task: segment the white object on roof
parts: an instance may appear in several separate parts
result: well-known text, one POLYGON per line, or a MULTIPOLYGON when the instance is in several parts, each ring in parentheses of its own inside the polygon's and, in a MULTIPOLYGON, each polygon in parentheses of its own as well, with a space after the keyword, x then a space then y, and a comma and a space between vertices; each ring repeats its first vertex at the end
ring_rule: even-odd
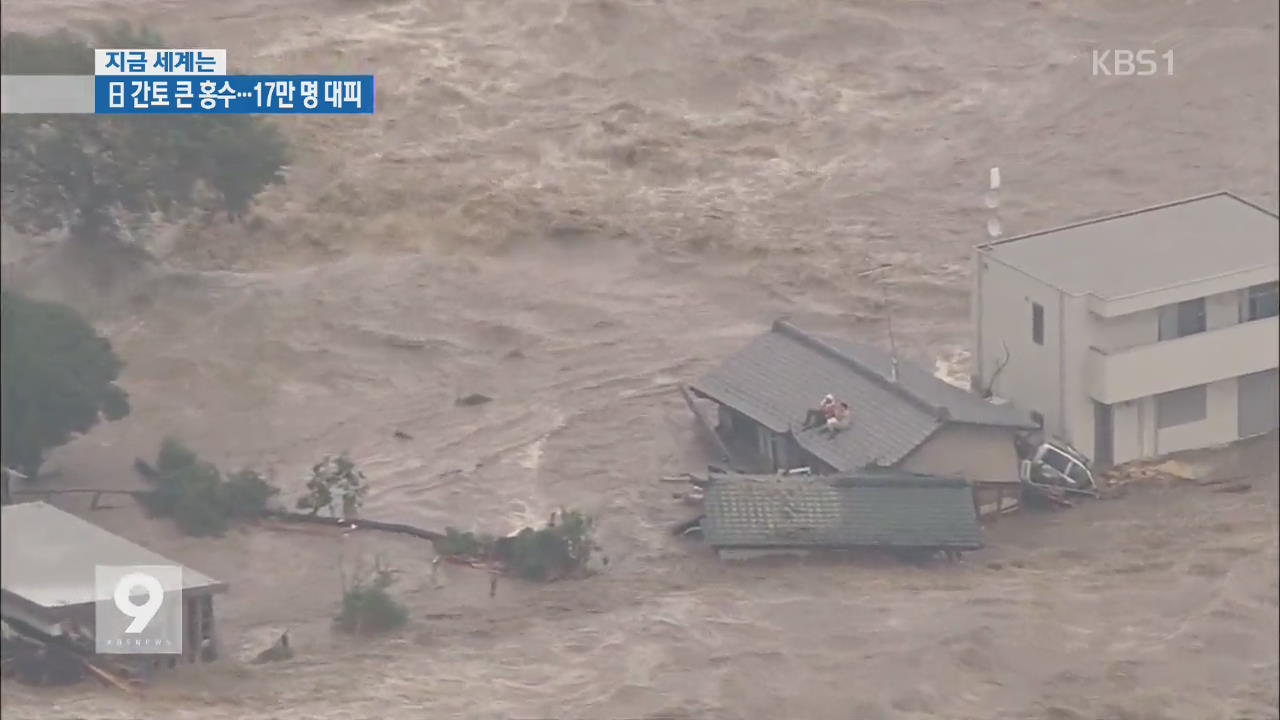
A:
MULTIPOLYGON (((44 502, 31 502, 4 506, 2 510, 0 550, 0 586, 4 591, 48 609, 111 600, 111 591, 104 591, 99 598, 96 589, 95 567, 100 565, 113 566, 140 565, 182 565, 44 502)), ((182 587, 164 587, 165 592, 206 588, 213 592, 225 590, 227 585, 186 567, 181 573, 182 587)))

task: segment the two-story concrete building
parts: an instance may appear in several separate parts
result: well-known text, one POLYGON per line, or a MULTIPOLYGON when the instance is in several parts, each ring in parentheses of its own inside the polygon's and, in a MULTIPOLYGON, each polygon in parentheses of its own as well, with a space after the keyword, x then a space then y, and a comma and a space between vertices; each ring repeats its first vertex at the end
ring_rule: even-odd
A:
POLYGON ((1221 192, 989 243, 976 248, 972 310, 975 330, 974 389, 1002 397, 1034 412, 1047 432, 1076 446, 1100 466, 1233 440, 1273 430, 1280 422, 1277 374, 1280 340, 1277 293, 1279 229, 1277 214, 1228 193, 1221 192))

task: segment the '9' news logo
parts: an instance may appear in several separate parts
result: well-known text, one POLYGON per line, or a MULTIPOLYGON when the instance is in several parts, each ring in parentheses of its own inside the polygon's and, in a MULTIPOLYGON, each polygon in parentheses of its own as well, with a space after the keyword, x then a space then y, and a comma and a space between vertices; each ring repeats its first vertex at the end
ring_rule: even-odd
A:
POLYGON ((164 590, 159 580, 152 575, 143 573, 132 573, 120 579, 116 585, 113 600, 118 610, 133 620, 125 630, 125 634, 138 634, 145 630, 160 609, 164 602, 164 590), (141 605, 134 604, 132 591, 140 587, 145 589, 147 594, 145 603, 141 605))
POLYGON ((112 654, 180 654, 183 650, 183 633, 182 570, 180 566, 96 566, 95 645, 97 652, 112 654))

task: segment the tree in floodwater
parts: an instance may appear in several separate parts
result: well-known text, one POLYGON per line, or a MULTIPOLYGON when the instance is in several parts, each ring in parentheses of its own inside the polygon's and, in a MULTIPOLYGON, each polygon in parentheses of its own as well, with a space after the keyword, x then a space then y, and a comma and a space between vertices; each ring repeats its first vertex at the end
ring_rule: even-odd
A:
POLYGON ((124 417, 130 411, 127 393, 115 384, 123 365, 108 341, 74 310, 59 304, 33 300, 3 289, 2 305, 3 320, 0 362, 2 369, 0 400, 2 406, 0 454, 4 463, 35 479, 46 452, 69 441, 76 434, 85 433, 104 417, 109 421, 124 417))
POLYGON ((594 519, 580 511, 563 509, 554 514, 546 526, 538 529, 527 527, 513 535, 501 538, 447 528, 444 536, 433 541, 436 554, 474 561, 494 560, 502 564, 509 573, 526 580, 544 582, 580 575, 586 570, 592 551, 599 549, 594 540, 594 519))
MULTIPOLYGON (((272 124, 252 116, 177 116, 9 115, 0 128, 0 173, 5 221, 19 231, 36 233, 64 231, 70 239, 94 247, 142 252, 128 239, 155 222, 178 220, 196 210, 218 210, 235 220, 243 216, 255 197, 268 186, 281 181, 288 156, 287 142, 272 124)), ((53 75, 93 75, 94 47, 150 48, 166 45, 157 34, 125 24, 95 30, 92 42, 66 31, 40 36, 9 32, 0 37, 0 58, 6 74, 53 75)))
POLYGON ((261 513, 279 491, 256 471, 245 469, 225 476, 214 465, 199 458, 196 453, 175 438, 164 438, 154 465, 140 459, 135 462, 135 468, 151 488, 138 498, 152 516, 171 517, 185 534, 199 537, 223 535, 235 522, 251 518, 261 513))
POLYGON ((348 585, 344 579, 343 597, 340 610, 334 621, 336 628, 343 632, 359 635, 370 635, 389 631, 404 625, 408 619, 408 613, 404 606, 390 594, 389 589, 394 583, 397 572, 383 563, 382 559, 377 557, 371 574, 366 574, 358 567, 352 582, 348 585))
POLYGON ((297 507, 316 515, 322 509, 327 509, 331 517, 354 517, 362 506, 364 498, 368 490, 363 473, 356 468, 355 464, 345 453, 335 458, 327 456, 312 468, 312 476, 306 484, 307 494, 297 500, 297 507))

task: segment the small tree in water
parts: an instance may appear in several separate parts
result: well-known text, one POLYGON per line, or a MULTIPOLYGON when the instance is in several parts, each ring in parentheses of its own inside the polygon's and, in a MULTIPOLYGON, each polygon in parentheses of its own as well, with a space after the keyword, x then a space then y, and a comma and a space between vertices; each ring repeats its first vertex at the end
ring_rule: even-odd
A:
POLYGON ((494 555, 508 566, 515 575, 527 580, 546 582, 578 574, 585 569, 594 545, 592 534, 594 524, 592 518, 576 510, 571 511, 561 510, 558 523, 550 523, 542 529, 525 528, 514 536, 496 542, 494 555))
POLYGON ((358 470, 352 460, 345 453, 335 458, 327 456, 312 468, 312 476, 306 484, 307 494, 298 500, 297 507, 316 515, 322 509, 328 509, 330 517, 339 517, 337 507, 341 506, 341 517, 354 517, 362 506, 368 490, 363 473, 358 470))
POLYGON ((542 529, 525 528, 515 535, 499 538, 446 528, 445 536, 432 541, 436 552, 443 556, 459 557, 473 560, 490 559, 502 563, 511 574, 526 580, 546 582, 581 574, 585 569, 593 549, 598 549, 592 538, 594 523, 591 517, 577 510, 562 510, 542 529))
POLYGON ((398 628, 407 622, 408 611, 390 595, 389 588, 394 583, 396 571, 383 565, 381 558, 376 558, 372 576, 368 578, 358 571, 351 586, 344 588, 342 607, 335 621, 335 626, 341 631, 354 634, 365 635, 385 632, 398 628))
POLYGON ((279 491, 255 471, 246 469, 225 476, 212 464, 202 460, 189 448, 175 438, 164 438, 155 465, 139 459, 135 461, 135 468, 151 488, 139 496, 139 500, 152 516, 172 517, 185 534, 195 536, 218 536, 224 534, 232 524, 260 513, 279 491))

